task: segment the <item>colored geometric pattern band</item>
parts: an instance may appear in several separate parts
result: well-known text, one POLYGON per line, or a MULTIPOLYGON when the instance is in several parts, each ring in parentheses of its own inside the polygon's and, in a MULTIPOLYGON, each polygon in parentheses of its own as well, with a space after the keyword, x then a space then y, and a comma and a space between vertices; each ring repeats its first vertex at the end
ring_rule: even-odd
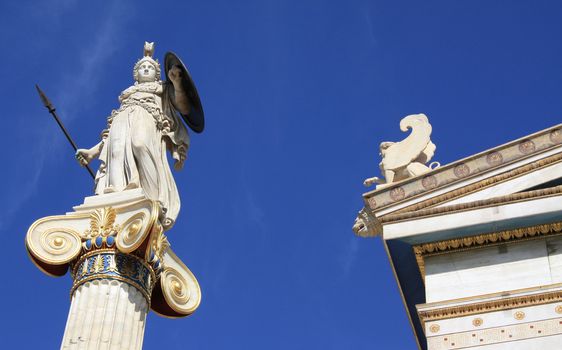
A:
POLYGON ((75 290, 81 285, 89 281, 102 279, 111 280, 117 280, 128 284, 138 289, 145 297, 150 305, 150 296, 156 280, 156 276, 152 268, 146 263, 136 256, 128 254, 124 254, 112 249, 99 249, 86 254, 81 257, 74 267, 72 274, 74 281, 70 294, 72 296, 75 290))

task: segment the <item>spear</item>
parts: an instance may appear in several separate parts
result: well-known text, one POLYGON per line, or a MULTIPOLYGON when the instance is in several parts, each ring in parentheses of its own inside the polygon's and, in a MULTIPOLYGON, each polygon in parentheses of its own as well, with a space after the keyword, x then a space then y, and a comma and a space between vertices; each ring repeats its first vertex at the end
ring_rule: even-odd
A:
MULTIPOLYGON (((44 105, 48 110, 49 112, 54 118, 57 123, 61 129, 76 153, 78 149, 75 143, 72 139, 64 126, 57 115, 56 110, 50 101, 44 93, 37 84, 35 86, 44 105)), ((85 166, 92 178, 95 179, 95 175, 87 163, 85 166)))

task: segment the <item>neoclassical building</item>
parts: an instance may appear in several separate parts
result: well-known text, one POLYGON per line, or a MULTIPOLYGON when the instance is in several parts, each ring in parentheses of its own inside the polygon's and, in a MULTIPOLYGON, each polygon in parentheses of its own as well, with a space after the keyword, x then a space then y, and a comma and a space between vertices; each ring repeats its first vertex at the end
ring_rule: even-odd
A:
POLYGON ((392 162, 394 174, 402 174, 402 178, 387 182, 377 178, 366 180, 368 184, 379 182, 378 188, 363 195, 365 207, 361 211, 354 227, 357 234, 363 236, 381 236, 414 333, 420 349, 562 349, 562 124, 535 133, 443 166, 425 166, 433 154, 422 157, 429 144, 430 125, 426 140, 417 136, 418 145, 399 143, 381 146, 383 176, 392 162), (411 157, 405 161, 384 162, 391 152, 384 153, 395 145, 405 153, 415 147, 411 157))

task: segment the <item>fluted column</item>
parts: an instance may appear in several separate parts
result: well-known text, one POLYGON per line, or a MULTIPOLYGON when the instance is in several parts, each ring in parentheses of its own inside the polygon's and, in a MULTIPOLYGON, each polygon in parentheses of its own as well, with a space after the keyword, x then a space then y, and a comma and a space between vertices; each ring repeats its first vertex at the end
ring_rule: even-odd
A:
POLYGON ((72 300, 61 349, 141 349, 147 312, 149 308, 150 296, 156 277, 154 269, 142 259, 135 255, 121 253, 111 248, 113 241, 102 240, 97 242, 101 249, 94 249, 83 255, 76 263, 72 271, 74 282, 71 292, 72 300))
POLYGON ((77 288, 73 296, 61 349, 142 349, 142 344, 146 317, 148 310, 148 305, 143 295, 138 289, 123 282, 114 280, 96 280, 85 283, 77 288))

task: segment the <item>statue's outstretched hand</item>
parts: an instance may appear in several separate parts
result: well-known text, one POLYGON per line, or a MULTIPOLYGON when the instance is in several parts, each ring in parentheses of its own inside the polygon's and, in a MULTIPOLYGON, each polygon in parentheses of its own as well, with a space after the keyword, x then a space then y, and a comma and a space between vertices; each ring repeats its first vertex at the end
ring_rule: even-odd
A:
POLYGON ((177 147, 172 153, 172 157, 175 161, 174 166, 175 170, 181 170, 187 157, 187 149, 184 145, 177 147))
POLYGON ((93 153, 92 150, 82 149, 78 149, 76 152, 75 156, 77 160, 81 166, 85 166, 89 164, 95 157, 94 151, 93 153))

